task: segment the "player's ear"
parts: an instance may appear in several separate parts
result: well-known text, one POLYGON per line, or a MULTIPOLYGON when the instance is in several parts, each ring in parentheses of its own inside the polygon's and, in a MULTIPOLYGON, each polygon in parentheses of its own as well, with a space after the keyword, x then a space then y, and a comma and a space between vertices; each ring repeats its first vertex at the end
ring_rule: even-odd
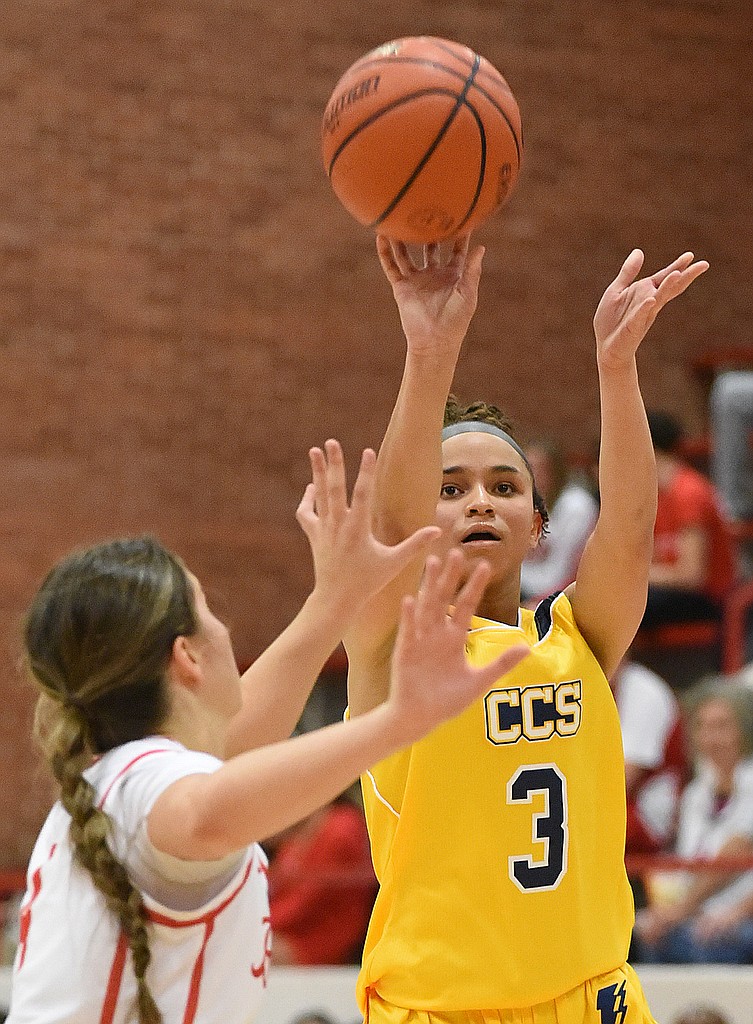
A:
POLYGON ((543 519, 540 512, 535 509, 533 513, 531 529, 531 533, 529 541, 529 548, 534 549, 538 546, 543 530, 543 519))
POLYGON ((189 637, 179 636, 174 640, 168 670, 174 682, 185 687, 190 690, 196 689, 200 683, 201 675, 201 670, 189 637))

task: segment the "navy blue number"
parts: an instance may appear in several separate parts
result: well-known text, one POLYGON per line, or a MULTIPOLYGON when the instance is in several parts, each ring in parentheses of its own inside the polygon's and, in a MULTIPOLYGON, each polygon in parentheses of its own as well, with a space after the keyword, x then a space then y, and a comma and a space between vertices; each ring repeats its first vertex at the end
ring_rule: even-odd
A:
POLYGON ((525 765, 518 769, 508 783, 507 798, 509 803, 531 803, 533 795, 543 793, 545 797, 545 808, 543 812, 533 814, 532 827, 532 840, 540 850, 543 842, 543 858, 536 860, 532 854, 524 856, 510 856, 508 864, 510 877, 523 892, 550 890, 558 886, 567 868, 567 851, 568 841, 566 780, 554 764, 525 765))
POLYGON ((623 1024, 627 1014, 626 983, 623 979, 619 987, 615 984, 600 989, 597 994, 596 1007, 600 1014, 601 1024, 623 1024))

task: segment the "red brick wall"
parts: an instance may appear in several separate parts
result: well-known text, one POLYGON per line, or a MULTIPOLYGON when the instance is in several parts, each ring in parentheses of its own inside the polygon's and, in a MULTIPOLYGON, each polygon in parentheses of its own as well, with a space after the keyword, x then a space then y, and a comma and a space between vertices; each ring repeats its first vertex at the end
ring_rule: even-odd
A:
POLYGON ((0 575, 4 782, 0 796, 0 864, 25 858, 47 799, 26 734, 29 700, 14 671, 19 617, 43 570, 69 546, 125 531, 153 530, 177 548, 231 614, 240 658, 251 658, 290 620, 311 582, 308 555, 292 516, 306 480, 306 448, 334 433, 353 459, 363 445, 377 443, 389 413, 403 355, 398 320, 368 232, 351 221, 334 199, 318 160, 318 122, 333 84, 354 59, 378 43, 406 34, 442 34, 470 44, 503 70, 520 101, 527 143, 523 175, 509 207, 479 234, 488 247, 480 305, 460 367, 457 390, 466 398, 481 393, 506 406, 524 432, 558 432, 576 450, 588 444, 598 426, 591 318, 599 295, 633 245, 644 246, 650 268, 659 266, 687 247, 710 259, 713 271, 657 324, 640 358, 646 399, 681 414, 692 431, 703 427, 705 395, 688 368, 688 358, 709 348, 748 343, 751 308, 753 98, 750 59, 753 12, 734 0, 428 2, 404 4, 260 3, 255 0, 99 0, 17 0, 0 17, 0 471, 0 575))

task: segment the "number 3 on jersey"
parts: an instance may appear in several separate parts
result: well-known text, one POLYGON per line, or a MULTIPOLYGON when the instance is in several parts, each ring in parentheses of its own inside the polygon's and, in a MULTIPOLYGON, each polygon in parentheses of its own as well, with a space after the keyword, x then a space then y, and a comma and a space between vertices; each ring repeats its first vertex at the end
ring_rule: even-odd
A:
POLYGON ((545 799, 545 811, 532 814, 532 841, 545 846, 543 859, 535 860, 531 853, 524 856, 512 855, 507 859, 510 878, 522 892, 546 891, 557 888, 567 869, 568 834, 567 817, 567 790, 565 778, 554 764, 522 765, 510 779, 507 786, 507 804, 531 803, 534 795, 543 794, 545 799))

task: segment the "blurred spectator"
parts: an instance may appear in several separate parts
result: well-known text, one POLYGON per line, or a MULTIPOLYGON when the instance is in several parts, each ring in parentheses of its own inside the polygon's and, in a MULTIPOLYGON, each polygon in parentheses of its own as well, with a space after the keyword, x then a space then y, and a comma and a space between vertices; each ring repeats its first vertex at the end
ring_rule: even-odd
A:
POLYGON ((706 1005, 698 1005, 684 1009, 676 1019, 671 1024, 730 1024, 729 1020, 722 1011, 715 1007, 706 1005))
POLYGON ((649 412, 649 423, 656 456, 658 479, 658 505, 654 537, 654 556, 650 572, 648 600, 642 626, 651 626, 721 617, 723 599, 735 580, 736 572, 735 550, 717 493, 712 482, 686 462, 681 456, 682 428, 676 419, 664 412, 649 412))
POLYGON ((621 723, 625 763, 628 808, 627 821, 626 853, 654 853, 666 848, 673 838, 677 823, 677 813, 680 794, 689 774, 683 718, 678 700, 668 683, 653 671, 627 659, 620 666, 611 681, 621 723))
POLYGON ((290 1024, 336 1024, 335 1019, 323 1011, 317 1009, 305 1011, 299 1014, 292 1019, 290 1024))
MULTIPOLYGON (((689 726, 695 761, 694 777, 681 796, 675 854, 689 858, 742 857, 753 853, 753 693, 746 687, 722 677, 714 677, 699 684, 688 697, 689 726)), ((734 871, 710 866, 708 870, 655 874, 649 881, 650 906, 637 913, 634 945, 637 959, 657 963, 749 963, 753 961, 753 870, 734 871)))
MULTIPOLYGON (((712 442, 711 473, 729 518, 737 522, 753 521, 753 370, 729 370, 719 374, 713 383, 710 394, 710 411, 712 442)), ((745 575, 753 575, 753 542, 741 544, 745 575)))
POLYGON ((710 411, 713 442, 712 451, 712 474, 729 518, 740 521, 753 520, 753 371, 731 370, 719 373, 712 386, 710 396, 710 411))
POLYGON ((270 911, 273 936, 273 963, 288 965, 321 965, 356 964, 359 960, 376 891, 376 880, 373 873, 363 810, 348 798, 342 798, 277 836, 265 847, 270 857, 269 876, 270 911))
POLYGON ((574 580, 581 554, 598 518, 598 502, 587 485, 570 472, 561 448, 552 440, 538 440, 526 446, 525 451, 538 489, 546 503, 549 514, 548 530, 536 549, 523 562, 521 570, 521 598, 528 602, 548 595, 562 589, 574 580))

